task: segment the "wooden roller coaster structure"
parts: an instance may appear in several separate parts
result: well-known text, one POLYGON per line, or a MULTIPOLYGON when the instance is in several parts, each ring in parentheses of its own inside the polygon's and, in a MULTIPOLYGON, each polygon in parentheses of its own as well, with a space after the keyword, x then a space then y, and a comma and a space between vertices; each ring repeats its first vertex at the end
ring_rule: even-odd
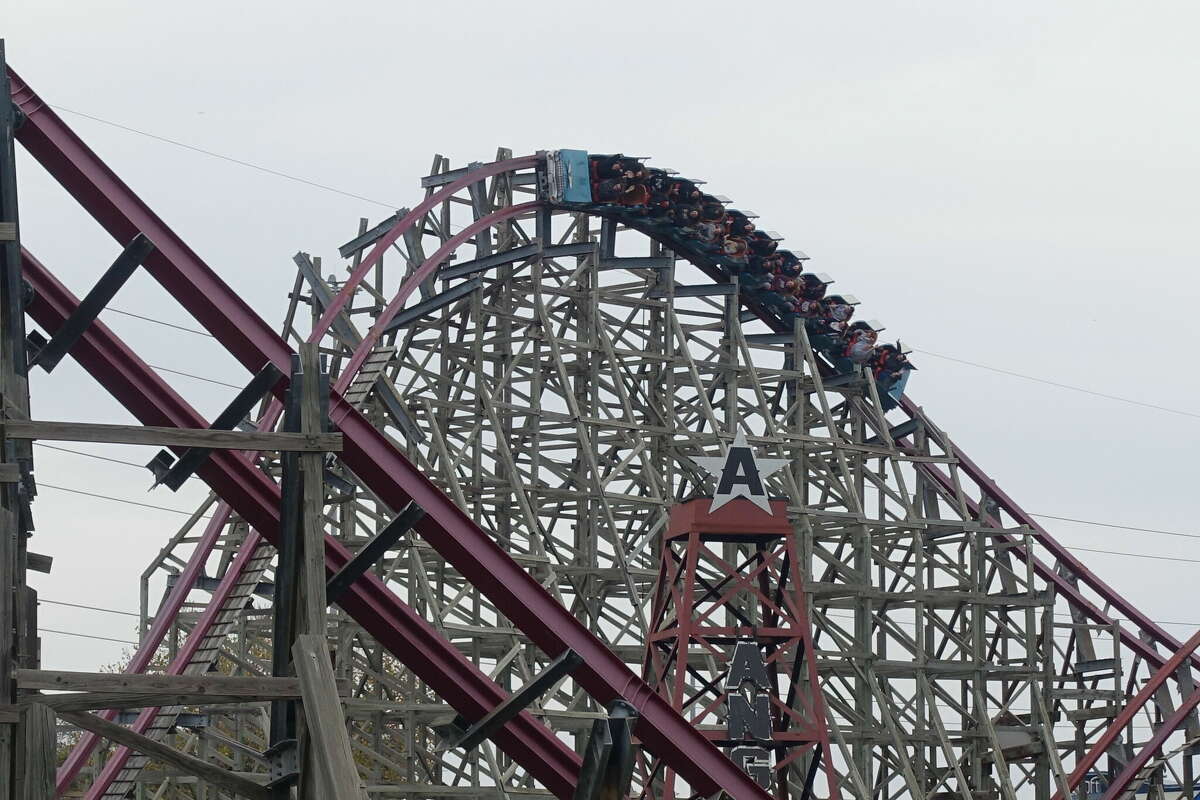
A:
MULTIPOLYGON (((740 297, 735 277, 700 254, 599 210, 554 202, 545 153, 457 167, 436 156, 420 202, 356 233, 339 249, 347 268, 339 275, 300 251, 281 329, 272 329, 130 190, 10 68, 5 73, 12 104, 1 117, 6 146, 0 177, 0 379, 6 403, 0 592, 0 800, 35 797, 52 782, 45 751, 58 723, 85 729, 57 771, 57 793, 91 798, 279 795, 290 774, 310 797, 317 775, 343 797, 594 797, 605 790, 657 796, 797 797, 1059 799, 1101 780, 1110 799, 1170 781, 1194 795, 1191 749, 1198 736, 1195 639, 1183 645, 1088 569, 997 486, 909 397, 887 412, 871 379, 832 375, 800 326, 788 327, 740 297), (144 573, 142 623, 125 690, 137 698, 54 699, 38 657, 26 571, 32 482, 29 437, 55 435, 51 424, 29 422, 26 314, 116 398, 147 428, 119 434, 68 426, 56 435, 169 444, 158 479, 187 460, 214 494, 144 573), (713 488, 696 459, 721 454, 738 434, 789 466, 767 479, 793 530, 788 557, 811 633, 812 672, 797 670, 793 685, 819 693, 827 744, 792 758, 779 751, 766 789, 729 760, 719 734, 730 722, 724 706, 672 703, 647 665, 651 612, 670 509, 713 488), (247 432, 205 419, 103 323, 65 286, 19 242, 12 142, 17 141, 139 263, 269 392, 247 432), (278 732, 300 694, 316 769, 288 764, 278 732), (294 594, 308 616, 290 657, 271 611, 294 594), (614 785, 598 736, 620 735, 627 721, 634 754, 614 785), (165 651, 170 687, 150 690, 143 676, 165 651), (219 703, 196 696, 218 672, 232 679, 219 703), (112 724, 126 708, 142 709, 127 726, 112 724)), ((728 666, 729 652, 714 646, 672 691, 693 697, 728 666)), ((757 546, 748 539, 714 544, 711 563, 748 564, 757 546)), ((751 628, 764 622, 760 603, 727 600, 721 608, 751 628)))

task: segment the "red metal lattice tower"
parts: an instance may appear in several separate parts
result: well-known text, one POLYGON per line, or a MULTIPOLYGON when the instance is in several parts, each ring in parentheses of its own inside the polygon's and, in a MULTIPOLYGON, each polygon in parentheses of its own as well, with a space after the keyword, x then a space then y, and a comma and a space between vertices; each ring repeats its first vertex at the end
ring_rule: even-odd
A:
MULTIPOLYGON (((700 498, 673 507, 665 536, 644 665, 644 677, 672 706, 780 799, 813 797, 815 780, 823 767, 828 797, 838 798, 836 775, 832 768, 825 707, 819 687, 797 540, 782 500, 771 501, 772 515, 739 498, 710 513, 711 498, 700 498), (769 738, 764 735, 769 708, 769 738)), ((655 784, 655 796, 669 799, 677 796, 676 775, 666 769, 655 784)))

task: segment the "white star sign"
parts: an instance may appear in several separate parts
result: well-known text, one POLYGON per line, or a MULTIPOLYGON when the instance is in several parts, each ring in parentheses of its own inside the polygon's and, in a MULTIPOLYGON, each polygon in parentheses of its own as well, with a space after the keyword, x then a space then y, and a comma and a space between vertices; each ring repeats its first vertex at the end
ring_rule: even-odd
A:
POLYGON ((724 457, 698 457, 694 460, 702 468, 717 478, 717 488, 708 513, 715 511, 734 498, 744 497, 769 514, 773 514, 763 480, 788 465, 788 459, 756 458, 753 449, 748 445, 744 433, 739 431, 724 457))

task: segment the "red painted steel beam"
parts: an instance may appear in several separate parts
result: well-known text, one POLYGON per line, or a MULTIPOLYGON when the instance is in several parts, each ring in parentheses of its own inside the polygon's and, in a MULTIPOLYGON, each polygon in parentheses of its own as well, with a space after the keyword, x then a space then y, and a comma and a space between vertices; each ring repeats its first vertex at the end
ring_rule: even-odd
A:
MULTIPOLYGON (((683 776, 702 795, 722 789, 736 800, 767 800, 770 796, 662 699, 406 459, 364 418, 335 393, 331 399, 331 416, 344 435, 343 462, 390 507, 399 508, 412 500, 427 512, 415 530, 549 656, 553 657, 573 648, 585 661, 572 675, 601 705, 622 697, 640 712, 636 733, 644 746, 683 776)), ((17 139, 113 237, 124 242, 141 231, 157 246, 144 265, 153 277, 252 373, 271 361, 287 375, 292 352, 288 345, 116 176, 11 69, 15 100, 26 116, 17 139)), ((524 759, 517 759, 534 774, 544 765, 524 759)))
MULTIPOLYGON (((367 631, 467 718, 480 718, 509 696, 473 665, 418 614, 400 601, 375 575, 367 573, 350 588, 339 603, 367 631)), ((103 324, 97 321, 70 354, 143 424, 206 429, 209 423, 103 324)), ((279 486, 235 451, 216 450, 197 473, 257 531, 274 542, 278 534, 279 486)), ((560 798, 572 796, 580 763, 579 756, 527 712, 508 725, 496 743, 560 798)), ((37 293, 28 314, 46 330, 56 330, 79 304, 76 298, 28 253, 24 253, 23 270, 37 293)), ((326 537, 326 571, 332 575, 352 557, 339 542, 326 537)))
POLYGON ((1166 741, 1184 722, 1186 718, 1200 703, 1200 688, 1198 688, 1181 703, 1178 709, 1165 719, 1152 737, 1148 740, 1108 787, 1101 800, 1116 800, 1121 797, 1148 762, 1160 749, 1166 741))
MULTIPOLYGON (((1175 672, 1200 645, 1200 631, 1198 631, 1161 667, 1152 676, 1148 681, 1113 720, 1102 735, 1079 761, 1067 780, 1067 790, 1073 792, 1089 771, 1117 739, 1123 730, 1163 684, 1173 676, 1175 672)), ((1066 800, 1061 789, 1053 796, 1052 800, 1066 800)), ((1161 727, 1166 728, 1165 722, 1161 727)))

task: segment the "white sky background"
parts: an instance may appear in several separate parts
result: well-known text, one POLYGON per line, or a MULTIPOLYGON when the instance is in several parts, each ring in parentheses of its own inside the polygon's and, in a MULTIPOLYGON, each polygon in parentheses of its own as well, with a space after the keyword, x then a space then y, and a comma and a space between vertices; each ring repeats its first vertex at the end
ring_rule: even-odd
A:
MULTIPOLYGON (((1029 511, 1200 534, 1194 508, 1200 404, 1196 357, 1188 350, 1200 295, 1196 188, 1200 167, 1197 30, 1200 6, 1190 3, 1022 2, 858 3, 603 3, 580 9, 565 3, 193 3, 0 0, 0 28, 12 64, 46 101, 399 206, 413 204, 435 151, 462 163, 493 158, 497 145, 522 153, 565 146, 649 155, 747 206, 864 303, 861 311, 920 349, 1186 411, 1193 416, 1166 413, 1004 376, 918 353, 910 395, 1029 511)), ((273 325, 281 321, 298 248, 325 256, 327 273, 362 215, 378 221, 388 209, 281 179, 61 112, 84 140, 273 325)), ((42 488, 31 549, 55 556, 54 574, 31 576, 44 598, 136 611, 138 575, 185 517, 42 488)), ((1165 556, 1167 561, 1083 553, 1089 566, 1159 620, 1200 622, 1190 590, 1200 556, 1200 541, 1049 522, 1066 544, 1165 556)), ((23 242, 80 294, 120 250, 30 159, 20 161, 23 242)), ((202 489, 146 494, 148 471, 39 448, 40 482, 190 510, 202 489)), ((249 376, 211 340, 107 313, 106 320, 152 363, 241 385, 249 376)), ((35 374, 33 406, 36 417, 118 422, 132 419, 68 359, 50 376, 35 374)), ((122 645, 44 633, 45 666, 86 670, 118 659, 122 645)), ((42 627, 135 639, 132 618, 42 605, 42 627)), ((112 305, 198 328, 146 275, 138 274, 112 305)), ((235 390, 174 375, 167 378, 204 413, 214 414, 235 390)), ((66 445, 144 464, 153 449, 66 445)))

